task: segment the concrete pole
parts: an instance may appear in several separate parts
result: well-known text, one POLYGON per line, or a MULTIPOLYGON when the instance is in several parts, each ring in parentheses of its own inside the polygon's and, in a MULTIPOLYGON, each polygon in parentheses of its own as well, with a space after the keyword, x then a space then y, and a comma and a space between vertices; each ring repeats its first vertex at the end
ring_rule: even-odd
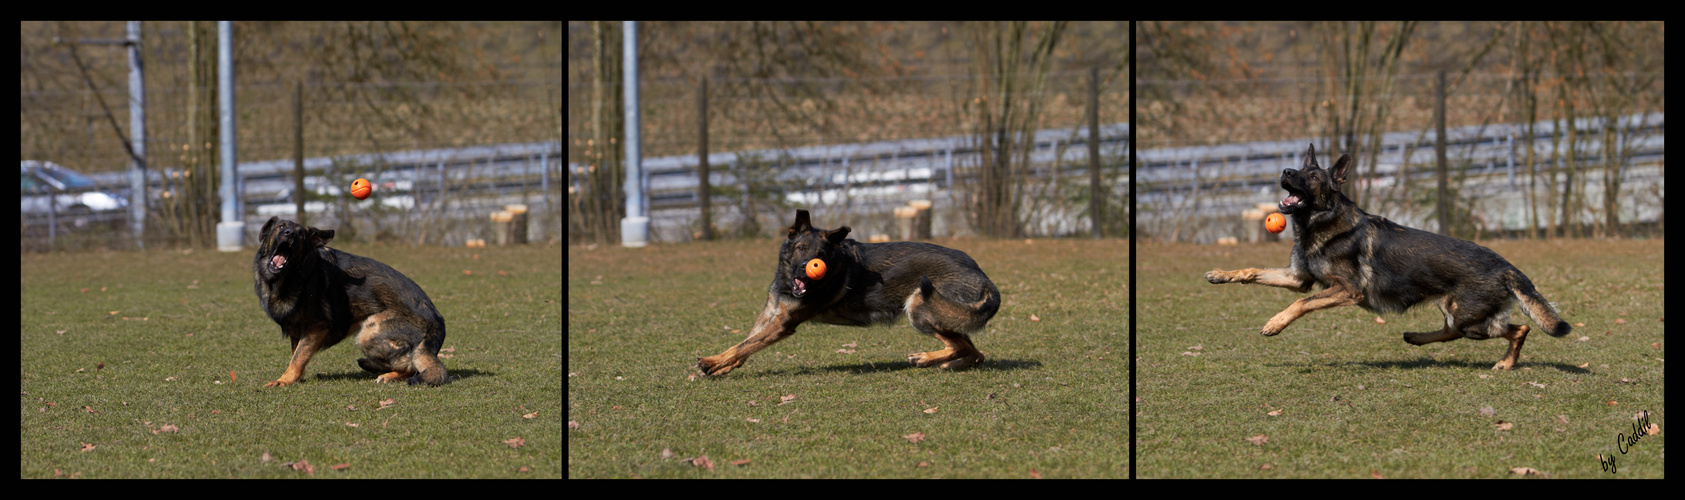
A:
POLYGON ((222 180, 221 193, 221 220, 217 225, 217 243, 219 251, 234 252, 242 251, 244 235, 243 206, 241 198, 241 184, 236 167, 235 95, 232 50, 232 23, 228 21, 218 21, 218 55, 219 119, 221 155, 220 171, 222 180))
POLYGON ((636 25, 634 21, 625 21, 623 25, 624 38, 623 79, 625 106, 625 132, 626 164, 624 186, 626 198, 626 216, 621 221, 622 244, 626 247, 642 247, 647 244, 650 225, 645 209, 645 194, 642 188, 641 145, 638 81, 638 64, 636 42, 636 25))
POLYGON ((141 51, 142 35, 140 21, 128 21, 126 41, 130 65, 129 80, 129 94, 131 126, 131 143, 134 155, 130 172, 131 196, 130 195, 131 228, 134 240, 138 248, 144 250, 144 235, 146 211, 149 195, 145 180, 147 168, 145 149, 146 130, 144 76, 141 51))

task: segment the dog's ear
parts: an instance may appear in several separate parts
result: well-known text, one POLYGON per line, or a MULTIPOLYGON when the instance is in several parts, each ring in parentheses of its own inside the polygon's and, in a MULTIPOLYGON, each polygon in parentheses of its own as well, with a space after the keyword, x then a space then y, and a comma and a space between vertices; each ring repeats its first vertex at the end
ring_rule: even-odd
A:
POLYGON ((314 246, 319 248, 324 246, 334 237, 335 231, 333 230, 320 230, 313 227, 307 228, 311 235, 310 240, 314 246))
POLYGON ((793 238, 811 228, 809 212, 798 208, 796 215, 796 220, 789 229, 789 238, 793 238))
POLYGON ((1306 168, 1318 166, 1315 157, 1314 143, 1309 146, 1309 147, 1305 153, 1302 165, 1302 168, 1306 168))
POLYGON ((1352 164, 1352 160, 1349 154, 1343 154, 1337 161, 1331 171, 1331 176, 1336 183, 1342 184, 1345 182, 1349 168, 1352 164))
POLYGON ((842 226, 837 229, 829 231, 825 231, 825 239, 832 245, 836 245, 845 239, 851 230, 850 226, 842 226))

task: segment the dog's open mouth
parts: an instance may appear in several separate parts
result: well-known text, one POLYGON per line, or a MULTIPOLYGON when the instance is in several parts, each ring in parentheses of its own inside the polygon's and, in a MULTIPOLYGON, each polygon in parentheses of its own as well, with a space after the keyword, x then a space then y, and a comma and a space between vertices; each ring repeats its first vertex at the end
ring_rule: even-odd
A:
POLYGON ((792 295, 798 298, 802 297, 805 293, 806 283, 801 278, 792 278, 792 295))
POLYGON ((1303 205, 1303 200, 1298 195, 1291 193, 1279 203, 1279 208, 1282 213, 1291 213, 1298 208, 1303 205))
POLYGON ((288 260, 285 255, 290 251, 291 244, 283 242, 277 245, 274 253, 268 262, 268 270, 272 273, 279 273, 285 266, 288 260))
POLYGON ((1294 188, 1290 182, 1290 178, 1294 171, 1289 170, 1284 172, 1279 186, 1284 190, 1288 192, 1288 196, 1280 201, 1279 206, 1279 211, 1284 214, 1291 214, 1296 210, 1304 205, 1305 199, 1301 196, 1302 192, 1294 188))

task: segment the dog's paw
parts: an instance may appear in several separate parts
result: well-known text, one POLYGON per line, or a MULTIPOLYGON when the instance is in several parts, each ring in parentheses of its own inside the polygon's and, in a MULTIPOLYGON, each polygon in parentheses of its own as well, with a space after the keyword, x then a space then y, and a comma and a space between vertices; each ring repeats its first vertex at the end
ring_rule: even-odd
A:
POLYGON ((723 364, 716 360, 708 357, 699 358, 694 366, 705 376, 723 376, 742 364, 741 360, 728 364, 723 364))
POLYGON ((1215 269, 1204 274, 1204 278, 1211 284, 1222 284, 1231 282, 1231 280, 1227 273, 1219 269, 1215 269))
POLYGON ((1402 336, 1403 341, 1409 344, 1419 346, 1428 344, 1429 342, 1421 340, 1427 334, 1423 332, 1404 332, 1402 336))
POLYGON ((971 355, 959 357, 939 365, 940 369, 953 370, 963 370, 981 364, 984 359, 984 355, 979 352, 971 355))
POLYGON ((983 353, 974 351, 968 354, 957 354, 954 350, 946 348, 937 351, 914 353, 909 354, 907 358, 910 363, 917 367, 927 367, 936 366, 944 369, 957 370, 968 368, 981 363, 985 358, 983 353))
POLYGON ((907 356, 908 361, 917 367, 928 367, 937 365, 948 361, 953 353, 948 349, 943 349, 938 351, 911 353, 907 356))

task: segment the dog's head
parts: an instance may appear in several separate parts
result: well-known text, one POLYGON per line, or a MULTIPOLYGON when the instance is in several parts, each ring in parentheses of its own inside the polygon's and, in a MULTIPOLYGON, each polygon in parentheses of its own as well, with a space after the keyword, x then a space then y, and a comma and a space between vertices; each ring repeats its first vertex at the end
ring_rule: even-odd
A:
POLYGON ((1352 162, 1350 154, 1342 154, 1332 169, 1324 170, 1316 160, 1313 143, 1305 153, 1302 169, 1284 169, 1280 178, 1280 186, 1289 193, 1280 203, 1279 209, 1283 214, 1292 215, 1298 212, 1305 211, 1312 213, 1324 212, 1333 210, 1346 199, 1340 191, 1340 187, 1345 181, 1348 170, 1352 162))
POLYGON ((781 248, 776 281, 774 286, 799 299, 814 289, 829 289, 839 287, 848 262, 838 257, 839 247, 851 230, 849 226, 842 226, 834 230, 815 229, 811 224, 809 214, 806 210, 797 210, 795 222, 788 229, 788 236, 781 248), (819 278, 810 278, 806 271, 807 263, 815 258, 824 261, 826 272, 819 278))
POLYGON ((273 280, 289 269, 312 265, 312 260, 308 259, 334 237, 334 230, 320 230, 316 228, 303 226, 293 221, 273 217, 260 229, 259 246, 254 263, 254 267, 259 276, 267 280, 273 280))

